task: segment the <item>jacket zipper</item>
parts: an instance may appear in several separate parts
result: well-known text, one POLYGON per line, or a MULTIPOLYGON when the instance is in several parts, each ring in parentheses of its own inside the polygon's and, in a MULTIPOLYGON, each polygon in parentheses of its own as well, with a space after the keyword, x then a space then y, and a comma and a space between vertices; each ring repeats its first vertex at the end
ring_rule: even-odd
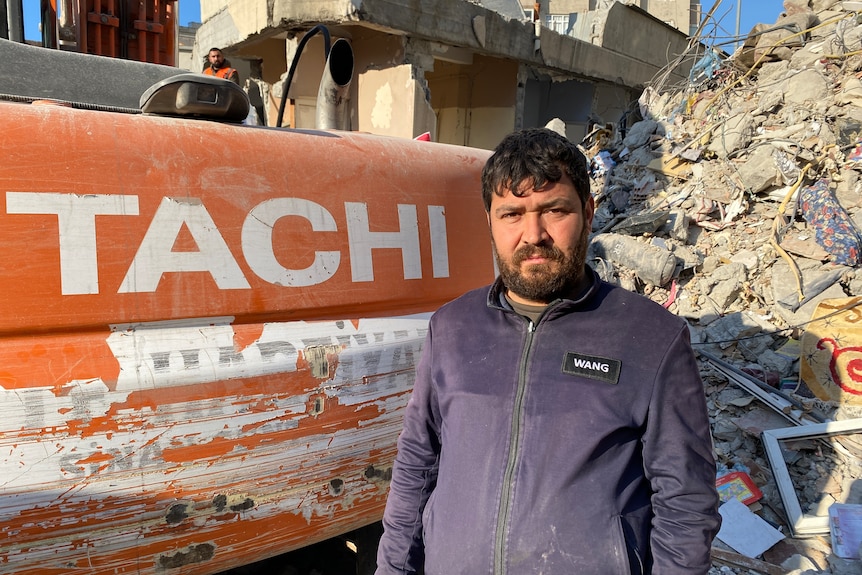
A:
POLYGON ((520 430, 523 423, 523 405, 527 382, 527 365, 532 349, 532 343, 536 327, 533 321, 529 321, 527 329, 527 337, 521 359, 518 382, 513 409, 511 429, 511 439, 503 481, 503 486, 497 520, 494 556, 494 575, 505 575, 506 535, 506 528, 508 524, 511 509, 510 500, 512 493, 512 481, 520 447, 520 430))

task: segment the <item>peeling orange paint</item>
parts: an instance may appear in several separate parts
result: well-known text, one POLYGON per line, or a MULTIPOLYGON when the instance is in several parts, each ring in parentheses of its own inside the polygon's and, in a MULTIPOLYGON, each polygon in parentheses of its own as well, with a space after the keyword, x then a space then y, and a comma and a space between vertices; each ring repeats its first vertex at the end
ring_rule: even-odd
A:
POLYGON ((241 350, 246 348, 256 341, 260 339, 263 327, 262 324, 252 324, 248 325, 242 325, 234 326, 234 338, 233 338, 236 349, 241 350))
POLYGON ((363 134, 295 132, 172 119, 0 102, 7 153, 0 168, 0 245, 5 249, 4 288, 0 303, 0 456, 5 470, 0 481, 0 571, 10 575, 165 575, 209 575, 345 533, 381 518, 398 434, 430 312, 463 292, 492 280, 493 268, 479 190, 479 172, 488 152, 363 134), (224 153, 218 165, 197 152, 202 141, 224 153))
POLYGON ((99 463, 113 460, 114 458, 112 455, 104 453, 99 453, 97 452, 85 458, 76 461, 75 463, 79 465, 83 464, 92 463, 99 463))

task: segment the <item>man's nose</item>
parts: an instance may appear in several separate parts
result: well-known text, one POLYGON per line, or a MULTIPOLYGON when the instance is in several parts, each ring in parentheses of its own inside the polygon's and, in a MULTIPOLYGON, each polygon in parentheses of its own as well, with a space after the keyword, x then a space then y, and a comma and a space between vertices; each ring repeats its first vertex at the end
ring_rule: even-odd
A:
POLYGON ((522 231, 522 239, 523 243, 535 245, 540 245, 545 243, 549 240, 549 235, 540 213, 532 212, 527 212, 522 220, 524 227, 522 231))

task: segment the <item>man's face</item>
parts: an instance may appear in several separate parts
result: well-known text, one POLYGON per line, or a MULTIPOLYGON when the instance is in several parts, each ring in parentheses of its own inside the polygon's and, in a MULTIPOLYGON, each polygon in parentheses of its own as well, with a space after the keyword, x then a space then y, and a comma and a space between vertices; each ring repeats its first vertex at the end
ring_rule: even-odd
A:
POLYGON ((221 52, 217 50, 209 51, 208 58, 211 65, 216 68, 221 67, 224 60, 224 58, 221 52))
POLYGON ((519 197, 506 190, 505 196, 492 195, 490 210, 488 215, 495 255, 502 280, 513 300, 520 303, 537 305, 546 304, 559 297, 574 296, 583 283, 588 237, 594 211, 594 202, 591 196, 584 207, 571 180, 565 173, 559 182, 549 183, 537 190, 532 190, 532 181, 522 182, 518 189, 525 194, 519 197))

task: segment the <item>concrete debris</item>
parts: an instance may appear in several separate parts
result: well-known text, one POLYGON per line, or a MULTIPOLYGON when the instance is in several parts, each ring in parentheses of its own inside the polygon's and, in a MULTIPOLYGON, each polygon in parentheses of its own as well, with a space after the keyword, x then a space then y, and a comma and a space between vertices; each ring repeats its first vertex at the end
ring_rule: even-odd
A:
POLYGON ((547 123, 545 127, 558 133, 565 136, 565 123, 558 118, 554 118, 547 123))
MULTIPOLYGON (((805 517, 828 518, 831 504, 862 505, 862 432, 830 439, 796 439, 782 442, 783 462, 770 461, 761 432, 795 425, 780 413, 789 407, 819 421, 838 421, 862 417, 860 405, 816 394, 800 375, 801 336, 816 322, 811 315, 824 301, 862 296, 862 17, 862 3, 827 0, 784 0, 784 11, 773 23, 756 25, 736 52, 728 56, 702 36, 691 47, 699 69, 686 86, 667 87, 660 77, 647 88, 624 126, 599 125, 580 143, 591 164, 592 190, 597 206, 591 237, 590 262, 603 278, 645 295, 688 320, 695 350, 702 350, 702 370, 721 475, 740 470, 748 475, 763 495, 748 507, 786 537, 755 558, 716 542, 712 574, 793 573, 842 575, 862 572, 862 560, 836 555, 829 529, 797 538, 785 503, 795 497, 805 517), (754 394, 715 366, 708 356, 733 365, 772 393, 754 394), (773 468, 786 466, 793 487, 778 482, 773 468)), ((837 339, 830 369, 844 369, 856 376, 854 388, 841 387, 847 393, 862 395, 862 377, 858 368, 861 344, 837 339)))
POLYGON ((603 233, 592 239, 590 247, 594 257, 609 260, 615 264, 623 266, 633 271, 641 280, 654 285, 663 285, 670 281, 676 268, 676 260, 672 252, 654 245, 639 242, 632 237, 613 233, 603 233))

